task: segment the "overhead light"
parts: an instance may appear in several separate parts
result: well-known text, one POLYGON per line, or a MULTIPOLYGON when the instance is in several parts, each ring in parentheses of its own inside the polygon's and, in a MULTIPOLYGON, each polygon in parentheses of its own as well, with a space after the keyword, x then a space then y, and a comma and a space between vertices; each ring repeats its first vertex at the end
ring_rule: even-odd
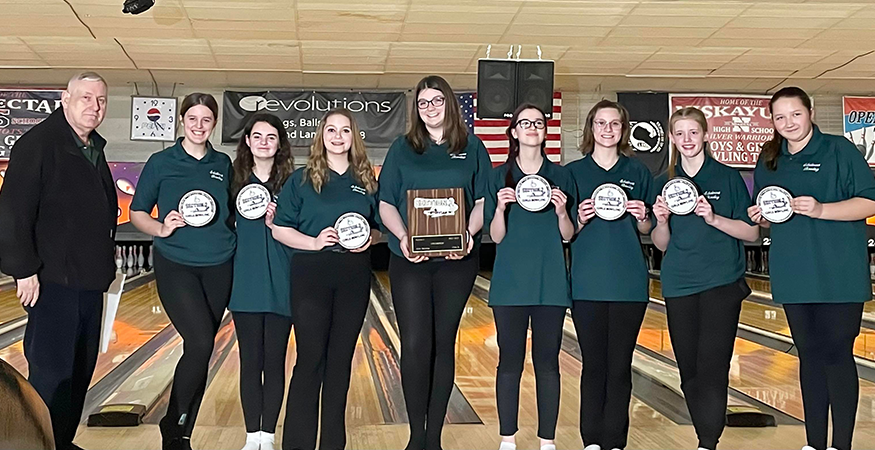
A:
POLYGON ((123 8, 123 13, 127 13, 136 15, 144 12, 150 9, 154 4, 155 0, 125 0, 123 8))

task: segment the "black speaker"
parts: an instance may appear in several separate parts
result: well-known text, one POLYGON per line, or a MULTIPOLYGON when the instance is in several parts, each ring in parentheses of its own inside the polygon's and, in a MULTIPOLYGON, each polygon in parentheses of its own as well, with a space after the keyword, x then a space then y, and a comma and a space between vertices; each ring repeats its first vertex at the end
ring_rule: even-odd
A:
POLYGON ((524 103, 530 103, 539 107, 544 111, 547 118, 552 117, 553 103, 553 86, 554 64, 552 61, 520 61, 517 66, 517 79, 516 100, 514 108, 524 103))
POLYGON ((478 66, 477 99, 477 117, 487 119, 493 119, 510 118, 516 106, 516 91, 517 69, 515 61, 503 60, 486 60, 480 59, 478 66))
POLYGON ((492 60, 480 59, 478 66, 477 103, 477 114, 479 118, 490 119, 510 118, 514 110, 522 103, 531 103, 541 108, 549 119, 552 115, 553 79, 554 65, 553 61, 534 61, 492 60))

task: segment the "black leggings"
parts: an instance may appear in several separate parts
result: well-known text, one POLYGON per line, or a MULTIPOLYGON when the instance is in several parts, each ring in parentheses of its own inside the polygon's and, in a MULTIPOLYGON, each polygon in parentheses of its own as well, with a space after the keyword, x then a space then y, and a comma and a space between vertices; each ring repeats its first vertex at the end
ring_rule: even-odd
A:
POLYGON ((297 318, 295 328, 297 357, 289 389, 282 443, 283 450, 315 449, 318 430, 320 449, 343 449, 346 444, 345 413, 352 361, 357 341, 369 303, 370 283, 370 253, 341 253, 325 251, 320 253, 296 254, 292 262, 291 296, 293 317, 297 318), (321 431, 319 418, 321 389, 321 431))
POLYGON ((558 306, 492 306, 500 352, 496 380, 496 400, 500 424, 500 435, 505 436, 513 436, 518 430, 518 421, 520 386, 520 380, 524 369, 527 337, 530 318, 532 333, 532 359, 535 373, 538 416, 538 438, 550 440, 554 439, 559 409, 560 393, 559 353, 561 348, 564 321, 567 308, 558 306))
POLYGON ((666 298, 667 318, 671 341, 678 365, 681 379, 681 386, 699 442, 698 448, 715 449, 725 426, 730 364, 733 351, 742 301, 750 292, 743 280, 687 296, 666 298))
POLYGON ((232 312, 239 346, 240 364, 240 393, 246 429, 249 433, 262 431, 274 434, 282 403, 285 386, 285 369, 286 353, 293 319, 283 315, 267 313, 232 312))
POLYGON ((479 258, 477 252, 461 260, 432 260, 421 263, 413 263, 393 253, 390 258, 389 270, 394 308, 399 327, 401 346, 401 365, 402 385, 410 427, 410 438, 407 448, 413 450, 441 448, 441 434, 445 416, 454 381, 455 369, 455 358, 454 349, 461 316, 471 292, 479 267, 479 258))
POLYGON ((167 412, 159 423, 165 447, 172 444, 173 440, 190 437, 207 382, 208 368, 214 345, 214 340, 225 309, 229 302, 232 282, 233 260, 215 266, 191 267, 168 260, 156 250, 154 260, 157 289, 162 304, 171 322, 183 340, 183 354, 178 363, 175 370, 167 412))
POLYGON ((808 445, 818 450, 827 449, 828 417, 832 412, 833 435, 831 447, 841 450, 850 450, 851 446, 859 395, 859 381, 853 353, 855 339, 859 335, 864 303, 831 303, 827 304, 787 304, 783 305, 798 353, 800 364, 800 379, 808 445))
POLYGON ((584 446, 596 444, 605 449, 622 448, 626 447, 629 424, 628 414, 632 391, 631 365, 638 334, 647 308, 647 302, 574 301, 571 309, 583 360, 580 389, 580 431, 584 446))

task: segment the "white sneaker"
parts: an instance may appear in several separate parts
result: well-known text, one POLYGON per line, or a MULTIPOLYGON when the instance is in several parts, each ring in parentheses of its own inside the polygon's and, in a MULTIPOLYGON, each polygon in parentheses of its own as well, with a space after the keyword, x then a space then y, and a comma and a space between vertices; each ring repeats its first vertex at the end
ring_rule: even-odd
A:
POLYGON ((540 450, 556 450, 556 448, 555 444, 547 444, 540 446, 540 450))
POLYGON ((500 444, 499 450, 516 450, 516 444, 514 443, 502 441, 500 444))
POLYGON ((816 450, 815 448, 807 445, 801 448, 803 449, 800 450, 816 450))
POLYGON ((828 449, 826 450, 837 450, 836 448, 832 447, 828 447, 828 449))
POLYGON ((275 440, 275 434, 266 432, 261 430, 260 435, 261 433, 260 446, 260 450, 275 450, 274 446, 275 440))
POLYGON ((241 450, 260 450, 261 446, 260 432, 254 432, 252 433, 247 433, 246 443, 241 450))
POLYGON ((590 444, 583 449, 586 450, 601 450, 601 449, 600 445, 596 444, 590 444))

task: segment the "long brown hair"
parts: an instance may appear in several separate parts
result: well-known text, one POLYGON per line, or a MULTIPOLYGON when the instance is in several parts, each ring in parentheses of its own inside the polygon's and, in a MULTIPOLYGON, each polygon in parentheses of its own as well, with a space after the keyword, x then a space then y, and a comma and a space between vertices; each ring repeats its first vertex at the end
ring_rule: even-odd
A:
POLYGON ((461 109, 458 99, 445 79, 435 74, 424 78, 416 85, 414 98, 410 110, 410 126, 406 137, 411 146, 417 153, 422 154, 430 144, 431 138, 425 125, 419 114, 417 103, 419 93, 426 89, 435 89, 440 91, 445 100, 444 104, 443 139, 448 145, 448 154, 458 154, 467 146, 468 130, 461 114, 461 109))
MULTIPOLYGON (((773 171, 777 170, 777 160, 781 150, 784 139, 775 128, 772 139, 763 144, 759 159, 763 160, 767 169, 773 171)), ((769 101, 769 108, 770 116, 773 112, 773 106, 776 101, 782 98, 798 98, 811 114, 812 108, 812 103, 809 95, 803 89, 796 87, 785 87, 776 92, 769 101)), ((774 120, 772 117, 773 126, 774 128, 774 120)))
POLYGON ((337 108, 329 111, 323 116, 316 130, 305 169, 303 182, 309 181, 317 193, 321 193, 321 189, 328 180, 330 173, 323 136, 326 122, 331 116, 338 115, 344 116, 349 120, 352 136, 351 148, 348 153, 348 158, 352 172, 353 178, 364 186, 368 193, 374 193, 377 189, 377 183, 373 167, 368 157, 363 139, 359 128, 355 119, 350 111, 344 108, 337 108))
POLYGON ((595 141, 593 127, 593 121, 597 113, 602 109, 612 108, 618 111, 621 119, 621 136, 617 146, 618 153, 626 156, 631 157, 633 153, 630 143, 631 127, 629 120, 629 114, 625 107, 616 102, 608 100, 601 100, 593 106, 587 115, 584 127, 580 148, 581 153, 585 156, 593 152, 595 147, 595 141))
MULTIPOLYGON (((674 141, 674 137, 673 133, 675 124, 681 120, 688 119, 693 120, 699 124, 702 130, 703 136, 707 134, 708 130, 708 125, 707 120, 703 112, 699 109, 694 107, 689 106, 677 110, 670 116, 669 123, 669 129, 672 136, 671 143, 671 152, 668 170, 668 175, 669 179, 674 178, 676 174, 675 168, 678 162, 679 156, 679 151, 674 141)), ((703 147, 706 158, 710 158, 711 154, 708 142, 704 140, 703 147)))
POLYGON ((241 188, 248 183, 254 167, 254 157, 250 147, 246 141, 256 123, 263 122, 276 129, 278 136, 278 147, 274 157, 269 179, 266 184, 272 195, 277 195, 285 182, 294 169, 294 165, 290 142, 281 120, 272 114, 264 113, 257 113, 251 117, 244 129, 236 150, 236 157, 233 164, 233 192, 235 197, 241 188))
MULTIPOLYGON (((506 131, 506 134, 509 140, 509 144, 507 161, 509 165, 505 178, 506 186, 510 187, 514 186, 513 177, 512 165, 519 153, 520 144, 518 139, 513 136, 512 131, 517 125, 519 120, 519 116, 523 111, 531 109, 535 110, 540 114, 546 125, 547 121, 545 114, 541 108, 531 103, 522 103, 514 112, 510 120, 510 124, 506 131)), ((545 138, 541 144, 541 152, 544 153, 546 146, 546 128, 545 131, 545 138)))

